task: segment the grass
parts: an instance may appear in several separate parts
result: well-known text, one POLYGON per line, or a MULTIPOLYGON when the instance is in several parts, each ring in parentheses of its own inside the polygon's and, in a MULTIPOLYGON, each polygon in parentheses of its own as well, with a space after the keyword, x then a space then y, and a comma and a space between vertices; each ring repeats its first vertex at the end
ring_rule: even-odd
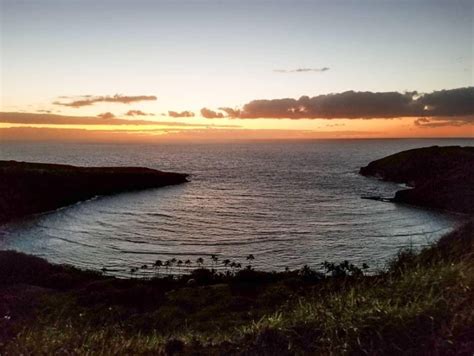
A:
POLYGON ((150 280, 131 279, 119 280, 107 276, 49 264, 41 259, 12 252, 2 252, 0 257, 0 354, 105 354, 260 354, 265 355, 328 354, 408 354, 419 355, 472 354, 474 350, 474 244, 472 221, 419 253, 404 249, 391 262, 384 272, 368 276, 356 267, 345 264, 327 264, 332 276, 324 276, 307 268, 296 271, 269 273, 243 269, 230 276, 199 268, 191 275, 176 279, 168 277, 150 280))
POLYGON ((419 267, 396 277, 389 277, 368 285, 363 283, 338 292, 317 294, 309 298, 302 298, 289 310, 276 312, 243 329, 245 334, 257 336, 272 330, 276 339, 285 340, 292 350, 302 352, 316 351, 331 354, 340 354, 356 352, 381 354, 403 352, 418 354, 425 350, 445 349, 456 342, 455 336, 448 332, 443 332, 443 327, 451 331, 455 325, 446 325, 461 317, 468 318, 472 326, 473 316, 471 310, 461 308, 471 298, 472 272, 465 263, 450 265, 434 265, 427 268, 419 267), (466 270, 470 275, 466 276, 466 270))

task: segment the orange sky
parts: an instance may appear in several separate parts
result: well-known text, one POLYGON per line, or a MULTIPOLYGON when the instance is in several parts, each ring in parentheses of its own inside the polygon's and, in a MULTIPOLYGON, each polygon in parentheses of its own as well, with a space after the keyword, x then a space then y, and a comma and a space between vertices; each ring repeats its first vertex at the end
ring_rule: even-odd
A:
POLYGON ((182 141, 206 141, 244 139, 280 139, 410 137, 474 137, 474 61, 472 49, 473 1, 461 0, 456 2, 352 1, 151 1, 141 0, 112 2, 99 0, 90 2, 53 0, 3 0, 0 13, 0 139, 6 140, 182 141))
POLYGON ((246 120, 242 119, 216 119, 212 120, 194 118, 178 121, 165 118, 154 124, 153 117, 134 125, 129 121, 111 124, 80 124, 90 118, 84 120, 80 117, 61 117, 65 123, 59 123, 55 120, 51 120, 55 124, 47 122, 51 115, 41 115, 41 120, 36 119, 38 114, 22 114, 22 120, 8 120, 9 114, 1 113, 0 118, 0 140, 59 141, 140 142, 199 141, 215 141, 269 139, 290 139, 375 138, 424 137, 474 137, 473 125, 457 126, 421 127, 414 124, 414 118, 385 119, 373 119, 369 120, 357 119, 324 120, 320 119, 307 120, 271 119, 246 120), (68 119, 75 124, 67 124, 68 119), (4 121, 22 121, 10 123, 4 121))

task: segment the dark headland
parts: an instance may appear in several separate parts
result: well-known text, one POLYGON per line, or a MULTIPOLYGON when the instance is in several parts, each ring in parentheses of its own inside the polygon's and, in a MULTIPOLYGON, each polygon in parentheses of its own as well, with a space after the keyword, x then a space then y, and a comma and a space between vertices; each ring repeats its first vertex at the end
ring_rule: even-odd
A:
MULTIPOLYGON (((11 251, 0 251, 0 354, 11 355, 21 354, 114 355, 118 354, 209 355, 299 355, 305 354, 340 355, 473 355, 474 348, 474 222, 468 222, 422 251, 403 250, 388 263, 385 270, 372 275, 365 274, 363 268, 339 261, 325 264, 323 274, 306 266, 298 270, 271 273, 256 271, 251 267, 235 268, 215 257, 198 260, 196 269, 179 277, 167 275, 170 268, 179 268, 179 261, 169 265, 135 266, 156 270, 156 277, 151 279, 119 279, 96 272, 82 271, 69 266, 53 265, 42 259, 11 251)), ((403 152, 371 163, 360 173, 415 186, 409 193, 398 192, 396 200, 434 208, 472 213, 472 189, 473 149, 457 147, 433 147, 403 152)), ((76 187, 66 181, 79 182, 68 173, 87 172, 66 166, 57 181, 64 185, 60 189, 65 192, 76 187)), ((97 192, 121 190, 123 185, 107 185, 117 176, 104 174, 97 181, 97 192)), ((36 184, 34 177, 41 176, 41 165, 30 174, 23 170, 23 184, 36 184)), ((54 192, 55 186, 49 179, 44 179, 48 192, 54 192)), ((128 174, 124 170, 121 180, 128 174)), ((18 190, 23 185, 15 183, 18 190)))
POLYGON ((154 188, 183 183, 187 181, 186 174, 164 172, 147 168, 135 167, 79 167, 68 165, 33 163, 10 161, 0 161, 0 223, 27 215, 49 211, 97 196, 150 188, 154 188))
POLYGON ((436 209, 469 214, 474 214, 474 147, 449 146, 445 147, 435 146, 409 150, 394 154, 372 162, 367 166, 360 169, 360 173, 365 176, 373 176, 383 180, 406 184, 412 188, 398 191, 392 201, 436 209))

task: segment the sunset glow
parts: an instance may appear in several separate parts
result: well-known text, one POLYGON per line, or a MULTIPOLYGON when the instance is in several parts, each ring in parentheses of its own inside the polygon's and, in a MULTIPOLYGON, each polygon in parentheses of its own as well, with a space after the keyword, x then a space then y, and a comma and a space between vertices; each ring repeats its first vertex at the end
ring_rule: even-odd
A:
POLYGON ((436 105, 446 102, 432 94, 445 90, 464 89, 469 92, 449 101, 456 107, 464 105, 462 101, 473 97, 472 18, 472 3, 462 1, 429 6, 423 2, 409 3, 300 3, 280 2, 270 9, 265 2, 239 2, 224 4, 203 1, 178 4, 170 1, 108 2, 66 3, 59 1, 1 1, 1 109, 3 113, 0 136, 5 139, 22 139, 23 132, 48 129, 55 137, 67 139, 73 134, 65 130, 84 130, 100 133, 103 140, 109 132, 129 133, 125 138, 154 140, 173 139, 221 140, 234 139, 272 139, 366 137, 472 137, 474 108, 465 108, 460 115, 452 108, 439 120, 436 105), (37 114, 153 121, 158 123, 102 124, 9 123, 4 114, 10 112, 37 114), (405 117, 406 108, 396 108, 407 96, 414 102, 428 95, 425 104, 405 117), (375 111, 353 107, 366 94, 370 94, 368 104, 375 111), (333 108, 326 118, 323 107, 333 108), (307 96, 310 107, 300 105, 307 96), (265 108, 259 106, 263 99, 267 100, 265 108), (298 104, 293 108, 289 98, 298 104))
POLYGON ((474 102, 474 0, 0 0, 0 355, 455 355, 474 354, 474 102))

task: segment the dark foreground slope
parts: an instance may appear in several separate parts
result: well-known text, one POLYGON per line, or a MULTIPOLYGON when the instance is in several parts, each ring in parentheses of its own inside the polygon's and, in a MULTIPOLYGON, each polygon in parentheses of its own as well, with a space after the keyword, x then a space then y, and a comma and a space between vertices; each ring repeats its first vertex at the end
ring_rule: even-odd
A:
POLYGON ((104 195, 126 191, 159 187, 186 182, 186 174, 163 172, 146 168, 122 167, 78 167, 66 165, 31 163, 11 161, 0 161, 0 224, 10 219, 51 210, 100 195, 104 195))
POLYGON ((456 146, 442 147, 434 146, 405 151, 374 161, 367 166, 360 169, 361 174, 367 176, 373 176, 384 180, 407 184, 413 187, 413 189, 400 190, 395 194, 394 201, 426 207, 463 213, 474 214, 474 147, 462 147, 456 146))
POLYGON ((218 275, 202 268, 178 279, 167 277, 151 280, 130 279, 121 280, 63 266, 52 265, 41 259, 13 252, 0 252, 0 354, 75 354, 141 354, 232 355, 355 354, 384 355, 388 354, 435 355, 472 355, 474 348, 474 224, 468 223, 423 252, 402 251, 390 264, 388 270, 373 276, 365 276, 359 273, 339 273, 335 276, 324 276, 308 269, 277 273, 267 273, 245 269, 227 276, 218 275))

